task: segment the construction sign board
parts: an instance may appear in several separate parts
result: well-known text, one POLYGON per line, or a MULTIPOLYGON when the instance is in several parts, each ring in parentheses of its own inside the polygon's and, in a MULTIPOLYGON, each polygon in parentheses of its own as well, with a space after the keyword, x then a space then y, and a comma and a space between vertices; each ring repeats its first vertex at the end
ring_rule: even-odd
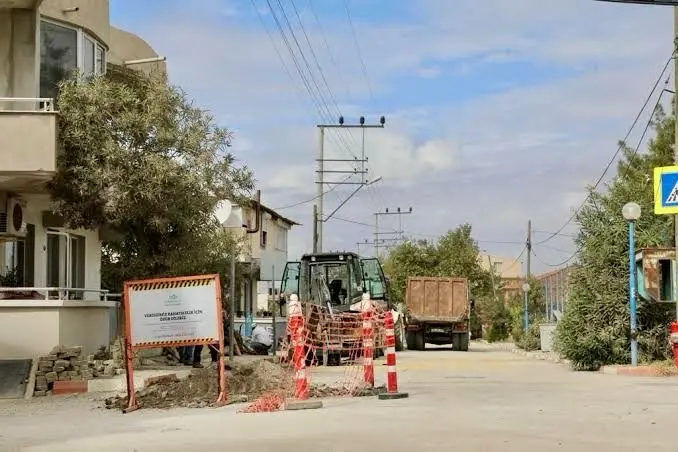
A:
POLYGON ((197 345, 215 346, 219 352, 218 376, 220 389, 217 404, 223 404, 226 400, 223 352, 224 345, 223 322, 220 281, 218 275, 202 275, 196 276, 166 278, 125 282, 123 300, 125 332, 128 406, 124 411, 129 412, 137 409, 135 397, 133 373, 133 356, 135 350, 147 348, 174 347, 197 345))
POLYGON ((663 215, 668 214, 678 214, 678 166, 654 167, 654 210, 655 214, 663 215))

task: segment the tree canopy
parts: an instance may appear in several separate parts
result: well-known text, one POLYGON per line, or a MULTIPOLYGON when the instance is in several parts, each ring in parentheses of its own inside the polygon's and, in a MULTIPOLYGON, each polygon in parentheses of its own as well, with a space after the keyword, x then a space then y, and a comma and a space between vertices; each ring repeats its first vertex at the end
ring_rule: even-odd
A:
POLYGON ((80 77, 68 79, 60 83, 58 101, 60 116, 58 171, 50 187, 56 206, 55 210, 71 228, 102 228, 115 233, 106 239, 103 257, 103 278, 111 290, 126 278, 211 272, 224 268, 224 261, 236 251, 237 239, 222 230, 213 214, 217 205, 223 199, 239 201, 250 193, 254 184, 251 172, 244 166, 239 166, 229 148, 233 136, 228 130, 218 126, 209 113, 195 106, 179 88, 170 85, 163 74, 148 74, 110 65, 106 76, 90 78, 85 84, 80 77))
MULTIPOLYGON (((579 252, 580 267, 573 272, 569 289, 570 295, 563 319, 557 324, 556 347, 563 356, 571 360, 575 367, 582 369, 594 369, 607 364, 629 363, 630 337, 628 302, 628 225, 620 213, 624 204, 633 200, 641 206, 643 213, 636 223, 636 243, 638 248, 668 245, 673 238, 670 217, 653 215, 653 167, 671 165, 673 159, 672 145, 674 141, 674 118, 657 109, 653 123, 655 137, 650 141, 647 154, 637 154, 624 144, 615 176, 601 193, 589 187, 587 201, 575 218, 580 228, 576 241, 579 252)), ((639 351, 642 360, 663 359, 668 350, 667 327, 672 318, 673 305, 639 301, 639 351)))

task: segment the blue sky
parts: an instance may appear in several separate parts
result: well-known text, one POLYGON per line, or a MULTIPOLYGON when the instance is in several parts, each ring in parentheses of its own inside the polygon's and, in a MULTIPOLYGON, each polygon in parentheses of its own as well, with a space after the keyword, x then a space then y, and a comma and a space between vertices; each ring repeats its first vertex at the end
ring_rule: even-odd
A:
MULTIPOLYGON (((416 237, 434 236, 461 223, 471 222, 482 248, 511 259, 520 253, 528 218, 540 232, 558 230, 584 197, 584 187, 598 177, 643 101, 670 52, 672 17, 670 8, 617 5, 587 0, 550 1, 540 0, 392 0, 388 2, 369 0, 269 0, 305 78, 322 93, 314 103, 303 83, 266 0, 208 0, 198 3, 187 0, 111 0, 111 22, 145 38, 167 60, 170 78, 237 135, 233 153, 254 170, 266 204, 274 208, 299 203, 315 196, 314 167, 318 122, 335 121, 339 113, 354 122, 361 114, 376 122, 381 114, 387 116, 387 128, 366 134, 370 178, 381 176, 384 181, 360 192, 325 227, 325 248, 355 248, 355 243, 372 239, 374 212, 399 206, 414 208, 414 214, 403 218, 405 231, 416 237), (287 28, 283 11, 289 19, 293 33, 287 28), (293 40, 297 38, 307 65, 293 40)), ((545 263, 534 263, 540 271, 567 258, 573 251, 570 235, 577 230, 571 223, 560 236, 534 250, 545 263)), ((281 211, 304 224, 291 235, 290 252, 293 256, 309 249, 311 202, 281 211)), ((330 158, 344 158, 360 153, 360 135, 329 135, 325 151, 330 158)), ((327 196, 326 213, 333 211, 350 189, 342 186, 327 196)), ((382 228, 397 228, 397 222, 384 219, 382 228)), ((536 239, 548 236, 537 232, 536 239)))

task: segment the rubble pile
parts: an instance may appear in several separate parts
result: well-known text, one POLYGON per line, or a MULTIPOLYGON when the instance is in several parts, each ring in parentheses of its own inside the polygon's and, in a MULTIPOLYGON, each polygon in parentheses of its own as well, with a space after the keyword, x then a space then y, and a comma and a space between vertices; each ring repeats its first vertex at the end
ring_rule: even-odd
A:
MULTIPOLYGON (((176 378, 164 378, 152 381, 148 386, 136 392, 136 399, 140 408, 149 408, 164 409, 178 407, 198 408, 212 406, 218 397, 218 385, 216 368, 210 367, 203 369, 194 369, 187 378, 180 380, 176 378)), ((294 388, 292 372, 268 360, 258 360, 244 364, 237 364, 231 369, 226 371, 227 395, 228 403, 241 403, 256 399, 264 394, 272 392, 287 392, 294 388)), ((106 408, 122 409, 128 406, 127 396, 115 396, 105 400, 106 408)))
POLYGON ((72 381, 89 380, 93 378, 117 375, 123 373, 119 360, 101 358, 111 358, 101 352, 83 358, 82 346, 70 347, 56 346, 50 353, 40 358, 38 362, 33 396, 44 396, 50 394, 55 381, 74 380, 72 381))

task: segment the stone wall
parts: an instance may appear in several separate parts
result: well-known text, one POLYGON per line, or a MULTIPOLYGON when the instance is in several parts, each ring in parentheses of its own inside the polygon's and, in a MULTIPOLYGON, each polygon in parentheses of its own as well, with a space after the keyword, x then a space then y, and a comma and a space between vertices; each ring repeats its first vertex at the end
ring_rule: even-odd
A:
POLYGON ((33 396, 44 396, 50 394, 55 381, 74 381, 89 380, 93 378, 114 376, 123 373, 121 361, 114 359, 96 359, 105 357, 100 354, 83 357, 82 347, 70 347, 56 346, 49 354, 39 359, 33 396))

